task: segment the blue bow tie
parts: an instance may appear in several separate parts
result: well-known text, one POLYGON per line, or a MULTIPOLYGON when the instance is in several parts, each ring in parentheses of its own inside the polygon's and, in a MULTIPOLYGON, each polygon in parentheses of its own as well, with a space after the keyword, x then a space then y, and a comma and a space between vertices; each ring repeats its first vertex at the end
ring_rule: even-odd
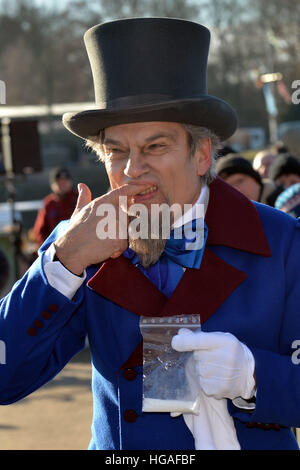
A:
POLYGON ((177 229, 171 231, 170 237, 166 243, 164 254, 176 263, 184 267, 199 269, 201 264, 207 238, 208 229, 203 219, 196 219, 198 220, 193 220, 187 223, 183 226, 177 229))
MULTIPOLYGON (((177 229, 171 231, 170 237, 166 242, 165 249, 162 258, 168 258, 177 264, 186 267, 199 269, 201 264, 207 238, 208 229, 204 221, 200 219, 196 219, 189 222, 177 229)), ((128 247, 124 254, 124 256, 130 259, 133 264, 140 265, 139 260, 137 255, 128 247)))

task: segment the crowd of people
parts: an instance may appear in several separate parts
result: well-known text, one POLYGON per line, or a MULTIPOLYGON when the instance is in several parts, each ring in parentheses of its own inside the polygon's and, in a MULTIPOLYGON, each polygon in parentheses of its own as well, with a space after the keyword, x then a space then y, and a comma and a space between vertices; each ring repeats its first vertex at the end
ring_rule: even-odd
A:
POLYGON ((254 157, 253 162, 241 155, 233 152, 231 148, 225 155, 218 158, 216 165, 216 172, 218 176, 234 187, 250 199, 254 201, 269 205, 297 217, 300 212, 300 161, 289 152, 288 148, 279 141, 275 146, 258 152, 254 157))

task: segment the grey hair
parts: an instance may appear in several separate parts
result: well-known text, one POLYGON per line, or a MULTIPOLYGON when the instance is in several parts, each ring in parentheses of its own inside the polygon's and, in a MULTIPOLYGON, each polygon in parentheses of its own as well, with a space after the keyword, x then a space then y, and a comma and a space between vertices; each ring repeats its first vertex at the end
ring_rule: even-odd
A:
POLYGON ((211 161, 210 166, 205 175, 201 176, 201 183, 209 185, 213 181, 216 176, 215 167, 218 151, 222 146, 219 137, 210 130, 204 127, 197 126, 188 124, 183 124, 184 128, 188 134, 190 142, 191 155, 193 155, 198 147, 202 145, 202 140, 210 138, 211 142, 211 161))
MULTIPOLYGON (((215 163, 217 158, 218 150, 222 147, 220 139, 210 130, 204 127, 197 126, 189 124, 182 124, 188 135, 191 154, 193 156, 198 146, 202 144, 202 140, 210 138, 211 142, 211 163, 209 168, 206 174, 201 177, 201 184, 210 184, 216 176, 215 167, 215 163)), ((94 151, 98 156, 100 161, 103 162, 105 161, 105 154, 103 148, 104 130, 100 130, 99 134, 95 136, 91 136, 86 139, 85 146, 90 150, 94 151)))

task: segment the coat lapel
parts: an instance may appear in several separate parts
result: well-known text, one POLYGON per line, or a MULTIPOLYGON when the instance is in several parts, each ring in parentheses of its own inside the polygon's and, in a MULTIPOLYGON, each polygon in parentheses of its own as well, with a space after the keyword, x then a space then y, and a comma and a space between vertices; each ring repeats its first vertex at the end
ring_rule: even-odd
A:
POLYGON ((197 313, 201 315, 201 324, 209 318, 246 277, 245 273, 230 265, 217 256, 206 247, 200 270, 187 268, 173 295, 169 299, 162 293, 125 257, 109 260, 104 263, 88 284, 94 291, 124 308, 138 315, 149 316, 167 316, 197 313), (215 285, 219 286, 216 292, 215 285), (131 294, 138 293, 138 295, 131 294))
POLYGON ((99 294, 126 309, 138 315, 149 316, 159 315, 162 310, 167 299, 163 293, 158 290, 156 286, 149 281, 127 258, 122 256, 115 259, 110 259, 103 264, 95 275, 88 282, 88 286, 99 294))
POLYGON ((227 246, 239 250, 268 257, 271 256, 270 250, 259 215, 255 206, 249 199, 218 177, 210 184, 210 195, 205 220, 208 227, 208 234, 207 245, 218 245, 227 246))
POLYGON ((170 299, 165 304, 161 314, 163 316, 167 316, 185 314, 200 314, 202 324, 217 310, 232 292, 246 279, 247 275, 243 272, 230 265, 217 256, 210 250, 206 247, 200 270, 187 268, 181 280, 170 299))

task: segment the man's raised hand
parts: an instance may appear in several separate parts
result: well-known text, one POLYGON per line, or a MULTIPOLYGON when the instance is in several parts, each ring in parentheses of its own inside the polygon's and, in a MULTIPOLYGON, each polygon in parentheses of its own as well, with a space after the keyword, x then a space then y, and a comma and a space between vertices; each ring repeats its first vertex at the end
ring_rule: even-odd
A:
POLYGON ((121 210, 119 204, 121 196, 129 197, 133 196, 146 189, 147 186, 136 185, 132 184, 124 185, 104 195, 93 200, 89 188, 81 182, 78 186, 79 192, 77 204, 67 229, 54 243, 57 257, 68 270, 77 275, 81 275, 87 266, 100 263, 111 257, 115 258, 121 255, 127 248, 127 239, 118 235, 121 233, 127 233, 127 215, 120 218, 119 215, 121 210), (115 208, 116 220, 116 236, 103 239, 99 239, 97 232, 97 225, 103 216, 97 215, 97 209, 103 204, 110 204, 115 208))

